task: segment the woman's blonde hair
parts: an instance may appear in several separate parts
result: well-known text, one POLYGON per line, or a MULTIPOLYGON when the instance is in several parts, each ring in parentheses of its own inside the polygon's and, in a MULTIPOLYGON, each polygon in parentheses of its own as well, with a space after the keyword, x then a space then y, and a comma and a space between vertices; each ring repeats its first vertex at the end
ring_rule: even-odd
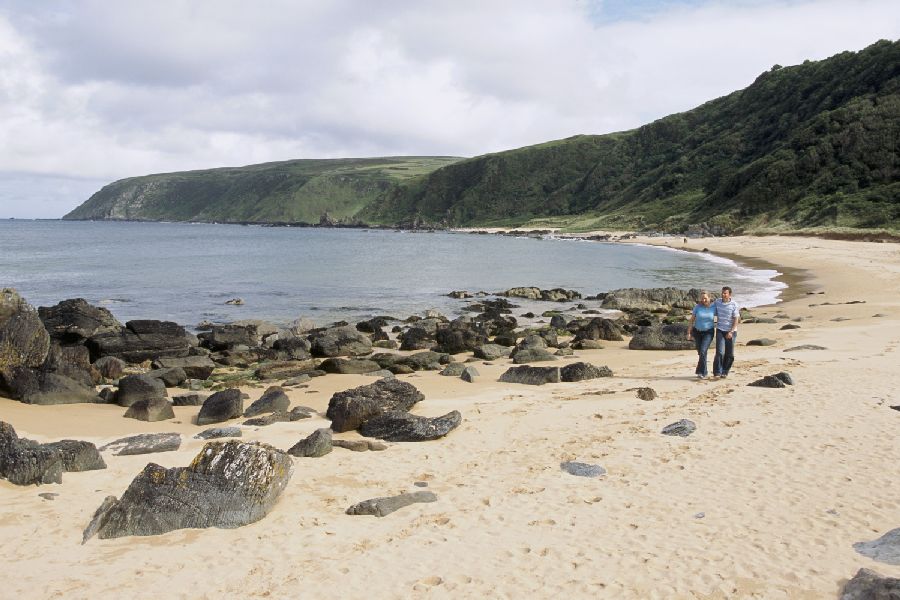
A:
POLYGON ((698 298, 698 302, 702 300, 703 296, 707 296, 711 300, 712 300, 712 296, 708 291, 702 290, 699 295, 698 298))

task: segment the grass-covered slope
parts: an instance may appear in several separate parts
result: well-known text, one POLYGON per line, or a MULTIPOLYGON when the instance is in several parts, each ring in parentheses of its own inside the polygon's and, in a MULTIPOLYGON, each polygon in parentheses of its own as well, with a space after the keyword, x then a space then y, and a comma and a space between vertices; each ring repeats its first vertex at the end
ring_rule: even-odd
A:
POLYGON ((387 190, 460 159, 448 157, 398 157, 390 158, 314 160, 296 160, 239 167, 150 175, 119 180, 104 187, 84 203, 66 215, 64 219, 198 221, 222 222, 318 223, 324 214, 337 221, 351 221, 360 209, 387 190))
POLYGON ((785 68, 776 65, 743 90, 630 131, 598 136, 586 135, 463 160, 445 157, 286 161, 240 168, 153 175, 122 180, 105 187, 64 218, 318 223, 324 212, 337 221, 390 225, 417 223, 448 226, 520 225, 559 226, 570 230, 648 228, 682 232, 699 224, 723 231, 788 231, 843 228, 900 230, 900 42, 881 41, 859 52, 844 52, 828 59, 785 68))
POLYGON ((400 220, 414 213, 429 221, 458 225, 561 225, 570 229, 651 227, 679 231, 699 222, 731 229, 768 230, 835 227, 900 229, 900 184, 898 156, 900 133, 900 43, 881 41, 857 53, 845 52, 828 59, 787 68, 776 67, 758 77, 748 88, 631 131, 603 136, 585 136, 469 159, 433 172, 428 178, 393 193, 363 210, 362 217, 378 221, 400 220))

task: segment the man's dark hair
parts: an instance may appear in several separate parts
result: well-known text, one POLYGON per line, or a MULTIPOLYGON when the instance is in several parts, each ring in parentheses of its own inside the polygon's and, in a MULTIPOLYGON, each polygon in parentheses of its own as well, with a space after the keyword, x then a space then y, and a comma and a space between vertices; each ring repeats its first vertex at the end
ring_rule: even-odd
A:
POLYGON ((733 294, 733 289, 728 286, 723 286, 722 289, 723 292, 727 290, 728 292, 733 294))

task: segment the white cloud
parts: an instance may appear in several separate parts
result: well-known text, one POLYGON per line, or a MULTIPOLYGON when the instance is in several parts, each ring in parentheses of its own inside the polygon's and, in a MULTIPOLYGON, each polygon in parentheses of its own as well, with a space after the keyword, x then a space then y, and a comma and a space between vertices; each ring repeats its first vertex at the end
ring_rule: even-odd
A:
MULTIPOLYGON (((900 5, 884 0, 854 2, 773 0, 614 3, 548 0, 432 2, 272 1, 258 6, 232 0, 181 2, 174 0, 9 2, 0 11, 0 170, 8 172, 107 180, 148 173, 299 158, 425 154, 476 155, 584 133, 602 133, 631 128, 744 87, 775 63, 787 65, 862 48, 881 38, 900 38, 900 5), (604 21, 604 15, 619 15, 620 21, 604 21)), ((0 216, 18 214, 22 196, 0 186, 0 216)), ((86 198, 72 198, 70 209, 86 198)))

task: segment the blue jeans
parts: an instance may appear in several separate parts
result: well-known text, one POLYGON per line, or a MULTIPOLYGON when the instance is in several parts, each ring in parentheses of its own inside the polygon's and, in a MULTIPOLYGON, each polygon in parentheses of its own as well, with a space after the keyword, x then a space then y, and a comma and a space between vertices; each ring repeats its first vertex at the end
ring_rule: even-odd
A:
POLYGON ((734 361, 734 345, 736 341, 737 333, 732 333, 731 339, 727 339, 724 335, 728 332, 716 329, 716 353, 714 358, 713 367, 714 375, 721 376, 728 374, 734 361))
POLYGON ((703 331, 692 328, 692 335, 698 355, 698 363, 695 372, 698 375, 705 377, 708 375, 707 366, 707 352, 712 342, 715 329, 711 329, 703 331))

